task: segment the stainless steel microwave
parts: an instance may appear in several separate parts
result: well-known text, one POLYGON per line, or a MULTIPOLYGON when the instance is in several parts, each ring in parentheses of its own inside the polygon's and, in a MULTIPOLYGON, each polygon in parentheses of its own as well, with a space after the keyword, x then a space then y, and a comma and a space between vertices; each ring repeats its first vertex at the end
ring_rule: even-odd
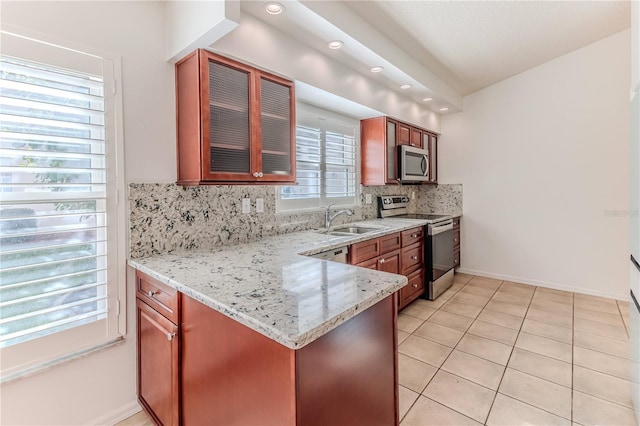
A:
POLYGON ((399 180, 402 182, 429 182, 429 155, 427 150, 407 145, 400 145, 398 148, 399 180))

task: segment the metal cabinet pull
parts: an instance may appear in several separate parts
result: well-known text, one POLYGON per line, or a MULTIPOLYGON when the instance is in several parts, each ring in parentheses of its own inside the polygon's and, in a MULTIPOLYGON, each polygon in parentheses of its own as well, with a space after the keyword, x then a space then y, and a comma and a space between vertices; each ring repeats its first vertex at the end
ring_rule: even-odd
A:
POLYGON ((259 177, 259 173, 258 172, 254 172, 253 175, 255 177, 259 177))
POLYGON ((258 175, 258 177, 262 177, 265 175, 261 172, 259 172, 258 175))
POLYGON ((411 235, 413 238, 417 238, 419 236, 417 234, 413 234, 411 235))
POLYGON ((148 293, 147 293, 150 298, 153 298, 157 293, 158 295, 159 291, 153 291, 149 290, 148 293))
POLYGON ((173 339, 176 335, 176 333, 166 333, 166 336, 169 341, 172 341, 173 339))
POLYGON ((379 263, 385 263, 385 259, 383 258, 379 260, 379 263))
POLYGON ((416 256, 411 256, 411 259, 416 260, 418 260, 418 257, 416 256))
POLYGON ((413 287, 416 288, 418 287, 418 284, 412 284, 413 287))

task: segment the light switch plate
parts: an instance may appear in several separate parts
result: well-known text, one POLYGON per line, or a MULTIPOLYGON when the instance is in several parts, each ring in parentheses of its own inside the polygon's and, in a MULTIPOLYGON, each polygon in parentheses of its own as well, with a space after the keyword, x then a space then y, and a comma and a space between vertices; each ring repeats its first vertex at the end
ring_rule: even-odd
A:
POLYGON ((264 211, 264 199, 262 198, 257 198, 256 201, 256 212, 259 213, 263 213, 264 211))
POLYGON ((367 204, 371 204, 372 202, 372 198, 371 194, 365 194, 365 203, 367 204))
POLYGON ((251 207, 250 198, 243 198, 242 201, 242 213, 245 214, 249 214, 251 210, 251 207))

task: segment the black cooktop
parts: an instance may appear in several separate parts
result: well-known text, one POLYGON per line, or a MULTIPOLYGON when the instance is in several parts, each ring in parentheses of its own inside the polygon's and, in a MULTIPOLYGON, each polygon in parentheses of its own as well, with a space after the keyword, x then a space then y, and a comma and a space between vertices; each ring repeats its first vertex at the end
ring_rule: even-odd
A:
POLYGON ((446 215, 424 214, 402 214, 395 216, 389 216, 389 218, 408 219, 415 219, 426 220, 432 222, 438 222, 444 220, 452 218, 450 215, 446 215))

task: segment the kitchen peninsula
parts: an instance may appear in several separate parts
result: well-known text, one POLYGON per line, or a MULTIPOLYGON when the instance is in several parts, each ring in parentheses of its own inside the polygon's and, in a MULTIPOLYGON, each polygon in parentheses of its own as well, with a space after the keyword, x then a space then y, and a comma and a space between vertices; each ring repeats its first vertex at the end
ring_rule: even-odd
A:
POLYGON ((406 277, 303 256, 412 228, 420 224, 416 221, 383 219, 364 222, 378 229, 366 235, 339 237, 308 231, 266 238, 255 242, 224 247, 208 252, 197 251, 167 254, 128 261, 137 271, 138 312, 140 328, 139 343, 157 336, 149 351, 140 351, 139 390, 142 403, 159 424, 185 424, 368 424, 397 424, 396 292, 407 283, 406 277), (167 356, 160 370, 166 373, 166 388, 174 403, 169 404, 166 395, 157 395, 160 383, 148 387, 149 402, 145 400, 145 381, 156 377, 162 345, 167 356), (167 327, 157 327, 165 319, 167 327))

